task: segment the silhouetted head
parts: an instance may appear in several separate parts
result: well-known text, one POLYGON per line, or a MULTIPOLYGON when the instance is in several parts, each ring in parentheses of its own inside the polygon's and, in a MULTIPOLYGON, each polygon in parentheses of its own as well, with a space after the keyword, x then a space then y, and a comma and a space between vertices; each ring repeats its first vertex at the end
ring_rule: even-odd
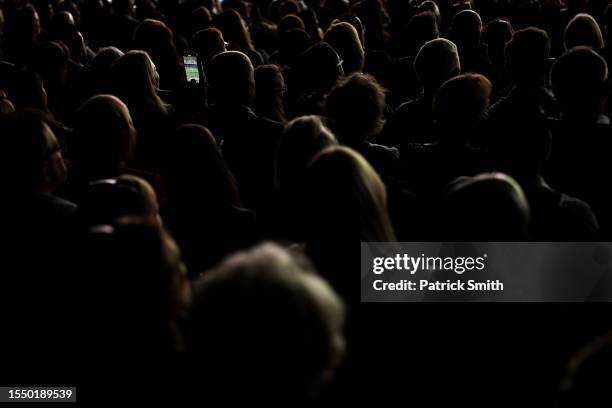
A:
POLYGON ((482 27, 482 21, 479 15, 475 11, 469 10, 464 10, 455 15, 452 21, 449 33, 449 37, 458 47, 460 51, 474 49, 480 46, 482 27))
POLYGON ((66 179, 67 172, 62 155, 62 146, 48 125, 43 113, 31 110, 27 110, 8 114, 0 117, 0 137, 6 153, 0 163, 0 177, 7 192, 40 193, 50 193, 57 189, 66 179))
POLYGON ((364 51, 357 32, 351 24, 343 22, 339 22, 330 27, 325 34, 324 40, 335 49, 342 61, 343 70, 346 75, 350 74, 354 72, 359 72, 363 69, 365 57, 364 51))
POLYGON ((221 32, 215 28, 209 28, 197 32, 194 36, 191 43, 193 48, 201 58, 204 65, 204 69, 207 69, 213 57, 218 54, 226 51, 225 41, 221 32))
POLYGON ((137 51, 129 51, 112 64, 110 75, 110 85, 113 94, 118 97, 129 107, 132 114, 135 113, 131 110, 147 104, 154 104, 161 107, 163 104, 157 94, 157 90, 159 86, 159 75, 156 68, 148 54, 143 51, 135 50, 137 51))
POLYGON ((190 15, 191 31, 193 33, 209 28, 212 21, 212 16, 209 10, 206 7, 202 6, 193 10, 190 15))
POLYGON ((437 21, 435 15, 430 12, 422 12, 411 17, 407 24, 402 36, 404 56, 414 56, 425 43, 439 37, 439 33, 437 21))
POLYGON ((280 140, 275 159, 276 177, 277 185, 282 188, 290 186, 294 183, 299 180, 307 165, 317 153, 326 147, 332 145, 337 144, 336 138, 323 122, 319 116, 303 116, 292 120, 287 124, 280 140))
POLYGON ((111 46, 112 47, 107 47, 101 48, 93 59, 91 64, 93 69, 99 72, 104 72, 108 73, 113 63, 125 54, 120 49, 111 46))
POLYGON ((255 100, 254 106, 256 112, 261 116, 280 122, 285 122, 284 104, 283 99, 285 92, 285 82, 281 71, 277 65, 263 65, 256 68, 254 72, 254 76, 256 85, 255 100))
POLYGON ((330 250, 330 243, 344 245, 349 242, 395 241, 395 236, 389 218, 385 186, 376 172, 362 156, 348 147, 338 146, 330 146, 319 152, 309 164, 304 174, 300 201, 301 211, 299 217, 303 223, 302 232, 306 241, 311 249, 323 246, 330 250))
POLYGON ((484 29, 483 36, 483 41, 486 42, 489 48, 499 49, 503 49, 507 43, 512 37, 514 31, 512 25, 509 20, 503 19, 496 19, 496 20, 489 22, 484 29))
POLYGON ((296 66, 297 75, 299 79, 298 86, 305 92, 314 92, 327 93, 343 74, 342 61, 335 50, 327 42, 319 42, 307 49, 298 59, 296 66))
POLYGON ((79 201, 78 217, 82 226, 88 226, 110 224, 123 217, 133 216, 148 220, 152 223, 161 225, 161 220, 159 216, 159 206, 156 194, 150 184, 141 178, 130 175, 122 175, 116 178, 97 180, 89 183, 87 191, 79 201))
POLYGON ((608 70, 605 60, 589 47, 575 47, 560 57, 553 66, 551 73, 551 80, 554 92, 561 106, 563 116, 579 116, 592 117, 601 113, 607 96, 606 85, 608 77, 608 70))
POLYGON ((550 65, 549 60, 551 49, 551 44, 548 35, 545 31, 536 28, 530 27, 515 32, 505 48, 506 66, 509 73, 517 85, 538 85, 543 84, 544 78, 548 74, 550 65))
POLYGON ((357 145, 369 137, 378 133, 384 124, 385 91, 378 83, 375 78, 367 74, 355 73, 338 82, 328 95, 325 105, 325 116, 333 121, 331 125, 342 144, 351 145, 357 145))
POLYGON ((293 29, 305 30, 305 26, 303 21, 297 15, 291 14, 283 17, 279 23, 277 27, 277 35, 281 35, 286 32, 293 29))
POLYGON ((446 239, 452 241, 523 241, 528 239, 528 229, 530 212, 528 203, 520 186, 510 177, 502 173, 489 173, 471 177, 462 177, 450 183, 447 189, 439 221, 442 236, 446 239))
POLYGON ((228 51, 217 55, 213 58, 207 72, 209 84, 209 95, 214 102, 233 105, 250 105, 253 99, 255 91, 254 69, 252 63, 246 55, 238 51, 228 51))
POLYGON ((574 47, 579 46, 587 46, 597 50, 603 47, 603 37, 599 26, 593 17, 587 14, 578 14, 569 22, 565 30, 564 37, 565 50, 569 50, 574 47))
POLYGON ((443 132, 444 139, 450 141, 462 142, 464 137, 468 136, 469 132, 464 132, 474 128, 479 124, 489 106, 492 86, 489 80, 484 76, 477 74, 464 74, 446 81, 439 89, 434 99, 433 112, 436 122, 449 131, 443 132), (462 131, 463 137, 455 133, 450 134, 453 129, 462 131))
POLYGON ((53 41, 49 41, 40 45, 40 46, 34 60, 34 67, 47 85, 58 86, 64 85, 68 77, 68 66, 70 55, 69 50, 61 43, 53 41))
POLYGON ((352 25, 356 30, 359 36, 361 45, 365 48, 365 34, 364 36, 365 31, 364 27, 360 19, 356 14, 351 13, 347 13, 338 17, 337 20, 341 22, 346 22, 352 25))
POLYGON ((125 162, 129 162, 133 158, 136 142, 136 132, 127 106, 116 97, 109 95, 97 95, 85 102, 76 112, 74 127, 74 136, 71 142, 71 157, 77 167, 88 173, 90 177, 108 177, 113 175, 125 162))
POLYGON ((3 35, 5 40, 18 43, 23 42, 35 41, 40 33, 41 29, 39 16, 34 7, 28 4, 28 5, 15 9, 7 13, 6 18, 3 35))
POLYGON ((290 66, 294 65, 299 56, 309 48, 312 44, 311 38, 304 30, 296 29, 291 29, 281 34, 279 38, 279 42, 278 63, 290 66))
POLYGON ((184 348, 178 322, 183 319, 191 297, 191 290, 179 249, 173 239, 157 222, 150 219, 131 216, 116 220, 110 225, 93 226, 82 237, 80 243, 82 264, 80 269, 79 286, 83 296, 80 306, 87 317, 83 323, 82 334, 86 345, 97 351, 88 354, 88 358, 97 359, 95 366, 114 367, 121 363, 127 372, 118 372, 114 375, 121 378, 132 376, 160 382, 160 376, 165 374, 169 359, 184 348))
POLYGON ((209 130, 199 125, 190 124, 179 127, 167 141, 164 150, 164 169, 163 173, 168 193, 168 201, 182 205, 184 209, 198 209, 214 207, 217 205, 236 206, 240 205, 240 200, 236 180, 224 161, 215 139, 209 130))
POLYGON ((415 73, 426 93, 430 94, 434 94, 444 82, 451 78, 460 74, 461 70, 459 55, 456 45, 449 40, 440 38, 425 43, 416 56, 414 62, 414 67, 415 73))
POLYGON ((425 0, 427 1, 424 1, 417 7, 416 14, 424 13, 425 12, 431 12, 434 16, 436 18, 436 22, 439 27, 441 23, 441 15, 440 10, 438 6, 435 1, 429 0, 425 0))
POLYGON ((311 397, 333 378, 334 371, 343 357, 345 346, 342 332, 345 315, 343 302, 329 285, 317 275, 313 267, 305 257, 291 253, 274 244, 263 244, 253 249, 232 255, 216 268, 203 274, 196 282, 187 335, 191 360, 196 372, 202 375, 198 382, 212 385, 211 392, 220 392, 225 401, 245 400, 270 403, 296 399, 301 401, 311 397), (228 389, 241 391, 227 394, 228 389))
POLYGON ((229 50, 245 51, 254 49, 249 32, 244 21, 238 12, 232 9, 227 9, 213 19, 213 25, 221 31, 225 40, 229 43, 229 50))
POLYGON ((304 29, 309 36, 316 41, 321 40, 322 34, 320 27, 319 21, 316 12, 312 8, 308 8, 299 12, 298 15, 302 20, 304 24, 305 28, 304 29))

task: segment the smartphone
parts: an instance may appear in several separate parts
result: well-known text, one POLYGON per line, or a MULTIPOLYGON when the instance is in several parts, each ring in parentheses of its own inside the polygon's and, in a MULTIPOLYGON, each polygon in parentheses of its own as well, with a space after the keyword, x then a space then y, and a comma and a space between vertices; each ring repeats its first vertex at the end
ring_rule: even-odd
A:
POLYGON ((194 82, 197 84, 202 84, 202 72, 200 68, 199 60, 197 54, 189 52, 183 55, 183 61, 186 78, 187 82, 191 83, 194 82))

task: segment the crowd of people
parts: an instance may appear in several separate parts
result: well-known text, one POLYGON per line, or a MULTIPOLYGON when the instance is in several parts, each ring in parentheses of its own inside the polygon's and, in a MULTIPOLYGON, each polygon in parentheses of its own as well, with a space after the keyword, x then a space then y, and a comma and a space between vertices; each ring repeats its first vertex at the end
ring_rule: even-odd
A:
MULTIPOLYGON (((16 350, 5 367, 13 383, 35 374, 43 381, 57 374, 57 363, 83 374, 83 384, 105 381, 97 367, 115 367, 113 381, 126 384, 136 378, 173 390, 189 388, 188 397, 281 401, 332 400, 350 389, 351 369, 360 357, 350 353, 359 301, 358 259, 360 241, 604 241, 612 238, 612 195, 609 190, 612 100, 608 66, 612 61, 612 4, 611 0, 4 0, 0 2, 0 122, 3 231, 9 242, 5 257, 19 266, 10 273, 2 271, 1 298, 12 315, 6 322, 5 350, 16 350), (183 55, 198 56, 198 77, 187 79, 183 55)), ((584 406, 579 387, 567 386, 571 406, 584 406)), ((608 359, 612 343, 608 337, 596 350, 608 359)))

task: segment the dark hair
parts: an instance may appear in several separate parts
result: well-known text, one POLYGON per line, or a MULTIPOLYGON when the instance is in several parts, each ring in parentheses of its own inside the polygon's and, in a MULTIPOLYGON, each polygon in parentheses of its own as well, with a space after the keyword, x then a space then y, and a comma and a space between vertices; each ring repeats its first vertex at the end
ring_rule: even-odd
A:
POLYGON ((361 155, 348 147, 338 146, 331 146, 324 149, 313 158, 305 171, 300 204, 303 225, 302 229, 309 247, 324 246, 337 240, 341 244, 354 241, 358 242, 395 241, 395 235, 389 218, 385 186, 376 172, 361 155))
POLYGON ((448 240, 455 241, 522 241, 528 238, 528 229, 530 212, 528 203, 520 186, 510 177, 502 173, 491 173, 470 177, 462 177, 450 183, 446 191, 445 198, 439 220, 441 236, 448 240))
POLYGON ((285 129, 281 137, 275 157, 275 166, 276 180, 279 187, 283 188, 289 186, 300 178, 308 164, 319 151, 326 147, 337 143, 335 137, 318 116, 303 116, 294 119, 286 125, 285 129))
POLYGON ((225 40, 229 43, 230 49, 245 52, 254 49, 249 32, 244 21, 238 12, 233 9, 227 9, 213 19, 213 25, 222 32, 225 40))
POLYGON ((564 114, 595 114, 606 91, 606 82, 608 78, 608 70, 606 62, 603 58, 589 47, 575 47, 567 52, 558 59, 552 67, 551 76, 552 87, 564 114))
POLYGON ((332 128, 338 131, 337 135, 342 143, 350 145, 361 142, 366 138, 376 133, 382 128, 385 105, 385 91, 371 74, 354 73, 339 81, 330 92, 327 98, 325 106, 325 115, 334 121, 332 128))
POLYGON ((175 200, 185 205, 193 205, 201 207, 220 205, 241 206, 236 179, 224 161, 215 139, 209 130, 199 125, 187 124, 178 128, 167 141, 165 148, 164 179, 166 184, 169 200, 175 200))
POLYGON ((108 177, 113 175, 122 164, 132 159, 136 144, 136 134, 128 108, 120 99, 110 95, 97 95, 86 101, 76 112, 74 127, 74 135, 71 142, 70 151, 75 167, 89 174, 90 177, 108 177))
POLYGON ((551 44, 548 35, 545 31, 536 28, 530 27, 515 32, 505 48, 506 64, 508 71, 517 83, 537 84, 541 82, 549 69, 549 60, 551 49, 551 44))
POLYGON ((241 52, 237 51, 229 51, 218 54, 212 59, 207 71, 210 88, 209 94, 212 101, 225 103, 236 104, 250 105, 254 97, 255 89, 254 68, 249 58, 241 52))
POLYGON ((256 68, 254 72, 254 76, 256 85, 255 100, 254 107, 257 114, 266 118, 281 122, 285 122, 285 118, 283 97, 285 92, 285 84, 283 76, 278 66, 274 65, 263 65, 256 68))
POLYGON ((365 59, 365 53, 357 32, 351 24, 344 22, 339 22, 332 25, 327 31, 324 36, 324 40, 335 49, 343 61, 342 65, 344 73, 347 75, 355 72, 359 72, 363 70, 365 59))

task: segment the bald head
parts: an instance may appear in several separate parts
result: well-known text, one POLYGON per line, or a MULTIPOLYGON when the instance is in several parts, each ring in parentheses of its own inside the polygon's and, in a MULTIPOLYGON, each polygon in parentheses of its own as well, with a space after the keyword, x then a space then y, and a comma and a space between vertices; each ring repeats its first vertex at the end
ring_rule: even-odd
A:
POLYGON ((254 96, 255 85, 254 76, 254 68, 248 57, 243 53, 236 51, 228 51, 216 55, 211 61, 208 73, 208 78, 210 85, 210 97, 217 103, 246 105, 250 104, 254 96))

